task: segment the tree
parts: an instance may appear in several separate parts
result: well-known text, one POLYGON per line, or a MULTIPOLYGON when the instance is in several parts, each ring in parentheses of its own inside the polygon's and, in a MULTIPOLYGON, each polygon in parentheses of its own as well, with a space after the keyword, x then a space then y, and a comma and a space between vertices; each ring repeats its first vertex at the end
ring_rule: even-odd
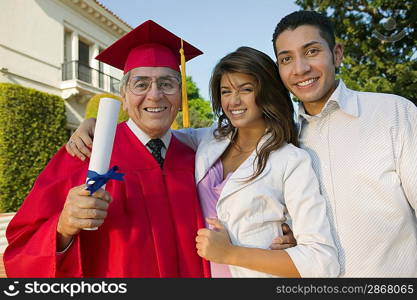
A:
MULTIPOLYGON (((199 93, 199 90, 195 83, 193 82, 191 77, 187 75, 187 91, 189 107, 190 121, 190 127, 196 128, 209 127, 213 122, 213 114, 210 103, 203 98, 199 93)), ((182 112, 179 113, 176 119, 176 124, 175 129, 182 128, 182 112)))
MULTIPOLYGON (((110 98, 118 100, 121 102, 124 102, 123 101, 121 97, 113 95, 114 94, 109 94, 103 93, 105 94, 97 94, 95 95, 91 98, 90 99, 87 104, 84 119, 91 118, 97 118, 98 111, 100 100, 103 98, 110 98)), ((118 123, 120 123, 124 121, 127 121, 129 118, 128 114, 123 109, 122 103, 121 103, 120 109, 118 117, 118 123)))
POLYGON ((349 87, 356 90, 391 93, 403 96, 417 104, 417 43, 417 31, 414 27, 417 22, 417 1, 411 0, 394 1, 390 0, 295 0, 296 4, 307 10, 315 10, 325 14, 331 18, 335 27, 335 33, 338 41, 344 45, 345 53, 342 67, 340 69, 340 76, 349 87))

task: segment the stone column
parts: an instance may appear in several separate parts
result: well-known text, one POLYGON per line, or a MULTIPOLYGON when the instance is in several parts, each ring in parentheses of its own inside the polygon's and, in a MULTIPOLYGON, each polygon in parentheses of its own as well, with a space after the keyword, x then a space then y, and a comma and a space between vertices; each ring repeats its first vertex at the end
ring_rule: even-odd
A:
POLYGON ((73 79, 78 79, 77 68, 79 56, 79 42, 78 33, 73 31, 71 34, 71 68, 73 76, 73 79))
POLYGON ((91 48, 90 66, 93 68, 92 73, 92 85, 96 87, 99 87, 99 71, 98 73, 99 67, 99 63, 95 58, 99 53, 99 48, 97 44, 94 44, 91 48))

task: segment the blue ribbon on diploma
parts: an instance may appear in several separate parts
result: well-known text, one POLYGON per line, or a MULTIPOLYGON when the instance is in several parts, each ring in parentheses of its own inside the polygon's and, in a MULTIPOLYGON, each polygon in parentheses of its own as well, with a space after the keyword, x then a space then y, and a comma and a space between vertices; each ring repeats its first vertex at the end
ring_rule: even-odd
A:
POLYGON ((99 174, 94 171, 90 170, 88 170, 87 177, 89 178, 87 181, 87 190, 89 190, 91 195, 96 191, 99 189, 111 179, 122 181, 123 179, 124 174, 122 173, 117 173, 115 172, 119 169, 118 166, 115 166, 110 169, 104 174, 99 174))

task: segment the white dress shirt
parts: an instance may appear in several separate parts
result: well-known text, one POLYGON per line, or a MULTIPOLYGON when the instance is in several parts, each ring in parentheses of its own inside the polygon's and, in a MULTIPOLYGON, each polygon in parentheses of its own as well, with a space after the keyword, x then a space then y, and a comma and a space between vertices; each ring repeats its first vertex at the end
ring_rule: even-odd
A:
POLYGON ((342 277, 417 277, 417 220, 416 215, 417 197, 417 108, 413 103, 399 96, 387 94, 359 92, 348 89, 340 79, 339 84, 320 114, 313 116, 307 115, 301 104, 298 115, 300 129, 299 133, 301 147, 308 151, 313 161, 313 167, 319 180, 321 192, 328 202, 327 209, 338 251, 342 277))
MULTIPOLYGON (((132 119, 129 119, 126 123, 129 128, 136 136, 147 149, 152 153, 151 149, 147 146, 147 144, 152 138, 150 137, 145 133, 134 123, 132 119)), ((172 134, 171 130, 170 129, 161 137, 160 138, 164 145, 161 150, 161 154, 164 159, 165 159, 166 153, 171 140, 172 134)))

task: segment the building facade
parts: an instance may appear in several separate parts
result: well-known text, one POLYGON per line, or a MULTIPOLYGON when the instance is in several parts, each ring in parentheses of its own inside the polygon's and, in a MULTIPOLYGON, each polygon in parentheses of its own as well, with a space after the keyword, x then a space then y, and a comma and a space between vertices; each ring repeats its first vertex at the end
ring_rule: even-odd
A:
POLYGON ((60 96, 65 99, 68 129, 75 129, 83 119, 87 101, 95 94, 104 93, 118 94, 118 84, 122 75, 121 71, 93 59, 97 54, 133 28, 96 0, 0 0, 0 82, 7 82, 17 84, 60 96))

